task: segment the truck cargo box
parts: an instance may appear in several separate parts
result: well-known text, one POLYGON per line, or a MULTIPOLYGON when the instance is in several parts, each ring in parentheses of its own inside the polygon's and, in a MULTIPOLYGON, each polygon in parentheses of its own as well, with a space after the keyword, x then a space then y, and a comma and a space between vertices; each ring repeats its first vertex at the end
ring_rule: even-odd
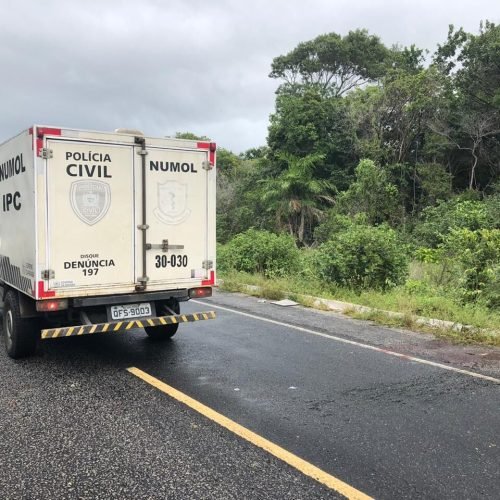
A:
POLYGON ((40 301, 68 304, 68 308, 102 304, 141 303, 149 297, 176 297, 181 300, 189 298, 189 290, 215 285, 215 196, 216 176, 214 143, 167 138, 144 137, 141 133, 98 132, 43 126, 34 126, 0 145, 0 283, 4 290, 17 290, 24 316, 42 309, 40 301))

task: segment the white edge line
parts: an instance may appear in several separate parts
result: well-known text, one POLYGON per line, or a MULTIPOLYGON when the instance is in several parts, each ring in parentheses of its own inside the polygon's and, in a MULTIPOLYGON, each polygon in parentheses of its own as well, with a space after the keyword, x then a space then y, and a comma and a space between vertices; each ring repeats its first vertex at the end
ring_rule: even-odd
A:
MULTIPOLYGON (((500 379, 495 378, 490 376, 465 370, 439 363, 403 354, 393 351, 332 335, 290 324, 270 319, 228 308, 210 303, 210 306, 222 310, 273 324, 290 328, 309 334, 325 338, 371 350, 404 359, 432 366, 450 371, 500 384, 500 379)), ((208 303, 192 299, 191 302, 204 305, 208 303)))

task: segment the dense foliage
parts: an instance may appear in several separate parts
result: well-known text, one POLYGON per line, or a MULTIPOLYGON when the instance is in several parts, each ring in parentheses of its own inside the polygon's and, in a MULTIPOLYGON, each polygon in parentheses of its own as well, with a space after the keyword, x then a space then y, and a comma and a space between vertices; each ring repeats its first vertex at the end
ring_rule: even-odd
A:
POLYGON ((407 274, 407 262, 405 249, 398 240, 396 232, 385 225, 373 226, 355 224, 339 233, 321 246, 318 253, 318 267, 320 275, 324 280, 356 289, 387 289, 402 283, 407 274))
POLYGON ((289 275, 297 271, 299 267, 299 252, 292 237, 285 235, 277 235, 267 231, 261 231, 250 229, 233 238, 225 247, 221 248, 218 253, 219 269, 226 270, 232 269, 252 273, 260 273, 269 278, 289 275))
MULTIPOLYGON (((274 276, 283 275, 300 260, 296 253, 301 248, 302 266, 324 282, 351 287, 385 289, 403 282, 411 259, 433 267, 431 286, 459 302, 481 302, 496 308, 500 302, 499 279, 500 239, 500 27, 486 20, 476 35, 450 26, 448 37, 428 58, 419 47, 386 47, 378 37, 359 29, 344 36, 334 33, 321 35, 274 59, 270 77, 280 80, 266 146, 254 148, 238 156, 224 149, 218 152, 218 240, 222 245, 219 266, 274 276)), ((412 277, 412 290, 421 287, 412 277)))

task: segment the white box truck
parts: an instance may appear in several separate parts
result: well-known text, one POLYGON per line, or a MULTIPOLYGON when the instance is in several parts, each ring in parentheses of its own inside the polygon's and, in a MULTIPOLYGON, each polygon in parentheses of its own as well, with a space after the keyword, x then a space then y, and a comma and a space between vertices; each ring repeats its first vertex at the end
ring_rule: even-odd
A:
POLYGON ((215 318, 213 311, 186 315, 180 314, 179 303, 194 297, 210 297, 215 280, 216 145, 211 142, 145 137, 141 132, 121 130, 112 133, 43 126, 34 126, 0 145, 0 298, 3 302, 3 333, 8 354, 15 358, 30 355, 35 351, 38 340, 106 332, 119 332, 141 327, 154 339, 168 339, 177 331, 179 323, 215 318))

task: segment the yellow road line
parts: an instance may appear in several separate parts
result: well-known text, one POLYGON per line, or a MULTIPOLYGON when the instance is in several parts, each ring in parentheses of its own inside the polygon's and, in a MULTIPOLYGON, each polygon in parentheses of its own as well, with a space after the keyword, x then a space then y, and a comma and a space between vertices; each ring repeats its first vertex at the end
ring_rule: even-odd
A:
POLYGON ((178 401, 183 403, 194 410, 225 428, 254 445, 263 449, 274 456, 308 476, 343 495, 349 499, 356 500, 371 500, 371 497, 365 494, 315 466, 266 439, 183 393, 141 370, 135 367, 129 367, 127 371, 178 401))

